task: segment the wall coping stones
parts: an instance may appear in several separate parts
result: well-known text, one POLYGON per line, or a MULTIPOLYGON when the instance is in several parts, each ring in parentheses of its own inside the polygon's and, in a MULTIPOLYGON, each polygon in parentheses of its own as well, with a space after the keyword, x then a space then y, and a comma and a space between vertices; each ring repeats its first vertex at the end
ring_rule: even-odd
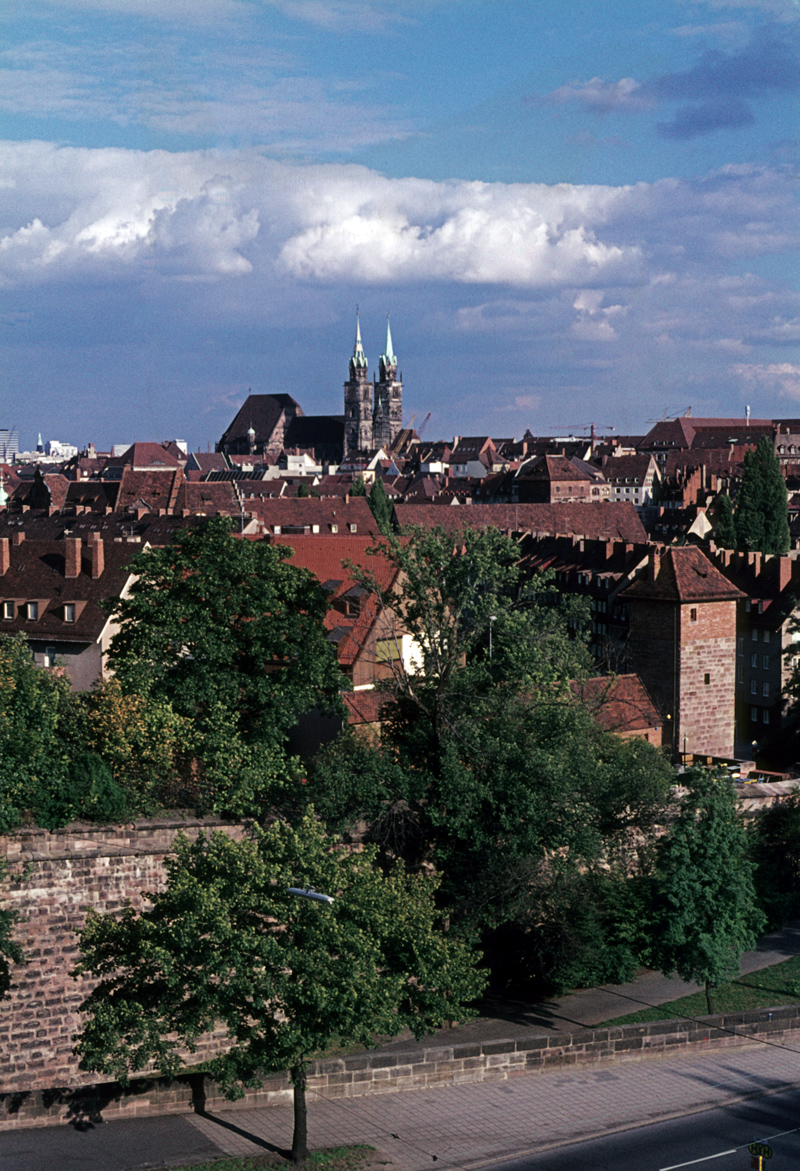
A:
MULTIPOLYGON (((538 1075, 560 1067, 615 1061, 644 1061, 672 1055, 679 1049, 694 1052, 744 1045, 764 1033, 772 1044, 793 1040, 792 1031, 800 1027, 800 1006, 775 1006, 777 1008, 691 1019, 675 1019, 530 1037, 519 1037, 474 1044, 419 1048, 388 1054, 379 1050, 333 1059, 322 1058, 308 1063, 308 1085, 319 1097, 346 1097, 503 1079, 525 1074, 538 1075)), ((124 1117, 166 1114, 235 1107, 223 1098, 213 1081, 200 1071, 190 1071, 173 1080, 150 1077, 135 1078, 126 1089, 115 1083, 0 1094, 0 1130, 124 1117)), ((285 1104, 292 1095, 287 1073, 268 1074, 261 1089, 248 1093, 237 1105, 248 1108, 285 1104)))

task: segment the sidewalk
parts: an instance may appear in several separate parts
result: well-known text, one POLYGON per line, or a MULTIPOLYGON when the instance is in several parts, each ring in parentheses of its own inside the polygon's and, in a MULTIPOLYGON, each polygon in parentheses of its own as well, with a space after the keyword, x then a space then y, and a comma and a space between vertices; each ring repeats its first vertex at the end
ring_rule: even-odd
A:
MULTIPOLYGON (((636 1125, 800 1083, 800 1035, 790 1049, 760 1042, 744 1042, 740 1048, 589 1068, 561 1068, 506 1080, 347 1099, 320 1099, 309 1093, 309 1140, 312 1147, 365 1143, 378 1147, 404 1171, 422 1171, 436 1160, 441 1167, 458 1167, 636 1125)), ((285 1151, 291 1144, 292 1112, 290 1105, 110 1122, 81 1132, 69 1126, 4 1132, 0 1154, 1 1171, 52 1171, 53 1167, 80 1166, 81 1171, 132 1171, 227 1155, 285 1151)), ((629 984, 581 992, 536 1005, 497 1004, 488 1015, 461 1027, 442 1030, 418 1044, 421 1049, 477 1041, 529 1038, 591 1025, 634 1010, 638 1002, 663 1003, 696 988, 647 972, 629 984)), ((751 972, 800 953, 800 921, 765 939, 743 959, 743 972, 751 972)), ((393 1041, 378 1051, 415 1050, 414 1040, 393 1041)))

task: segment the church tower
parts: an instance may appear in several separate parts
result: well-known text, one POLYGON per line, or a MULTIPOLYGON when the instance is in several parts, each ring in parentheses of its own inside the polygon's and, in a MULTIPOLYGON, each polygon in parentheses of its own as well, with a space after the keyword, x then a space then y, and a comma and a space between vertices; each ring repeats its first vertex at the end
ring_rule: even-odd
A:
POLYGON ((345 443, 345 453, 369 450, 373 445, 372 388, 368 373, 368 363, 363 349, 360 330, 360 320, 357 313, 356 337, 353 354, 349 363, 349 379, 344 385, 345 443))
POLYGON ((374 385, 373 438, 372 446, 388 448, 400 432, 402 425, 402 382, 397 375, 397 359, 393 351, 390 322, 387 316, 387 326, 385 350, 380 356, 378 374, 374 385))

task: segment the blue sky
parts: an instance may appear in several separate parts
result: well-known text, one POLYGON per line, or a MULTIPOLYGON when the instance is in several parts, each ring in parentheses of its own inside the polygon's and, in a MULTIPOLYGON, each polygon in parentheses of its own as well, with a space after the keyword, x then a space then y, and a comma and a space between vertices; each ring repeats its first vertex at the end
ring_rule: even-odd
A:
POLYGON ((591 424, 639 434, 665 412, 800 416, 800 326, 798 174, 800 163, 800 6, 796 0, 138 0, 28 0, 0 12, 0 325, 2 426, 18 425, 25 446, 42 435, 84 445, 184 436, 194 447, 213 444, 248 391, 293 393, 307 413, 338 413, 359 303, 366 352, 375 368, 388 313, 404 379, 406 421, 432 414, 427 435, 544 433, 591 424))

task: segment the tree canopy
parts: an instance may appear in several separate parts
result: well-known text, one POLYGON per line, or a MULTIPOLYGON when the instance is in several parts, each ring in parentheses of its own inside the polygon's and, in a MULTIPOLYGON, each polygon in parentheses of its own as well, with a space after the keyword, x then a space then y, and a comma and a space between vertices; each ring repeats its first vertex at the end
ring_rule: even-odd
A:
POLYGON ((170 546, 143 551, 130 562, 136 578, 127 595, 114 603, 110 615, 120 628, 111 643, 108 662, 126 695, 135 695, 169 706, 184 724, 187 759, 191 760, 197 787, 210 807, 252 814, 269 788, 287 775, 286 740, 299 715, 317 706, 328 710, 337 706, 341 680, 333 648, 325 634, 323 619, 327 604, 325 593, 309 573, 287 562, 292 550, 261 541, 234 538, 227 518, 212 518, 201 528, 181 531, 170 546))
POLYGON ((658 848, 655 881, 655 910, 652 959, 665 974, 677 973, 682 979, 704 983, 709 1014, 713 1012, 713 989, 739 973, 741 953, 755 946, 757 933, 764 927, 764 917, 757 904, 752 863, 749 859, 747 836, 729 776, 700 768, 687 775, 688 790, 677 817, 658 848))
POLYGON ((386 874, 373 865, 373 851, 353 852, 334 843, 309 813, 295 828, 280 821, 239 842, 222 833, 177 841, 175 857, 168 860, 166 888, 148 895, 152 906, 138 915, 129 907, 119 916, 90 913, 81 938, 82 960, 77 970, 100 980, 81 1008, 89 1016, 77 1048, 82 1067, 126 1081, 152 1062, 163 1074, 174 1075, 212 1030, 221 1029, 229 1047, 199 1067, 212 1074, 228 1097, 236 1097, 271 1071, 290 1068, 297 1102, 294 1154, 304 1157, 304 1065, 309 1057, 339 1040, 370 1045, 374 1033, 394 1034, 408 1026, 417 1037, 445 1022, 471 1015, 466 1005, 479 994, 485 981, 468 949, 439 929, 434 899, 436 879, 407 873, 401 865, 386 874), (291 895, 287 888, 310 886, 335 898, 329 907, 291 895))
POLYGON ((549 575, 522 584, 516 543, 493 529, 449 535, 441 531, 412 530, 378 543, 400 571, 390 589, 383 590, 368 573, 360 579, 376 595, 388 632, 399 642, 410 639, 417 651, 405 665, 396 659, 382 714, 382 745, 369 747, 346 735, 321 755, 309 777, 310 794, 321 810, 339 826, 365 819, 386 860, 401 856, 411 865, 432 864, 441 876, 440 900, 451 910, 453 928, 472 938, 514 927, 525 939, 514 944, 552 984, 576 981, 581 963, 590 961, 610 979, 636 966, 633 949, 615 951, 611 942, 617 916, 605 877, 637 866, 638 846, 660 815, 667 798, 670 768, 658 751, 642 741, 623 742, 602 731, 570 685, 589 670, 588 650, 578 627, 585 612, 582 600, 562 595, 549 575), (591 946, 560 946, 591 890, 596 909, 591 946))
POLYGON ((783 555, 789 550, 790 542, 786 484, 781 473, 779 461, 774 452, 773 444, 768 436, 762 436, 755 450, 747 452, 744 459, 742 481, 738 492, 734 514, 738 547, 743 550, 758 550, 764 553, 783 555))

